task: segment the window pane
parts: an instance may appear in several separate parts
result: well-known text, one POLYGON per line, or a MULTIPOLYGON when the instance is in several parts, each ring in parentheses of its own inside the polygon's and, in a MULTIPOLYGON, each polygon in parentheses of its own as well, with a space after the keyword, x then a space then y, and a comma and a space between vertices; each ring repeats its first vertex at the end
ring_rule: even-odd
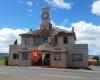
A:
POLYGON ((55 37, 55 43, 57 43, 57 37, 55 37))
POLYGON ((25 45, 29 45, 29 40, 27 39, 25 39, 25 45))
POLYGON ((59 53, 54 53, 54 60, 61 60, 61 54, 59 53))
POLYGON ((22 60, 28 60, 28 54, 27 53, 23 53, 22 56, 22 60))
POLYGON ((15 53, 13 55, 13 59, 19 59, 19 54, 15 53))
POLYGON ((72 54, 72 61, 82 61, 83 57, 83 55, 81 54, 72 54))
POLYGON ((48 42, 48 37, 44 37, 43 40, 43 42, 48 42))
POLYGON ((64 37, 63 39, 63 43, 66 44, 68 43, 68 41, 67 37, 64 37))

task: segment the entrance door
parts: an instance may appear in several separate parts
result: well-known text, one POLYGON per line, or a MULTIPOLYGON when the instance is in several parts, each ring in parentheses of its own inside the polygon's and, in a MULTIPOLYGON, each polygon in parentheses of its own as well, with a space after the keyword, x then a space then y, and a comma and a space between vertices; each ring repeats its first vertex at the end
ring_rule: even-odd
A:
POLYGON ((45 54, 45 55, 41 57, 38 61, 39 62, 34 62, 32 59, 31 63, 32 61, 32 66, 42 66, 40 65, 46 66, 50 66, 50 54, 45 54))
POLYGON ((46 54, 44 60, 44 66, 50 66, 50 54, 46 54))

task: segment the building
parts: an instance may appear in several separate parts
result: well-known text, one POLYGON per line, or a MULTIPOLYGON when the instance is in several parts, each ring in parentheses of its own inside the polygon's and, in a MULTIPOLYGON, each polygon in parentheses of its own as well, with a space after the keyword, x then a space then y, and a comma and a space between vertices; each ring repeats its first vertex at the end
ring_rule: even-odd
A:
POLYGON ((46 8, 43 8, 42 11, 41 20, 40 29, 34 31, 30 30, 30 32, 22 34, 20 34, 21 38, 21 44, 19 45, 16 44, 10 45, 9 50, 9 58, 8 63, 9 65, 26 66, 30 66, 41 65, 53 67, 60 67, 64 68, 71 67, 88 68, 88 44, 75 44, 76 38, 75 31, 74 33, 74 28, 72 28, 72 31, 69 31, 53 27, 50 21, 50 10, 47 6, 46 8), (33 48, 38 48, 42 54, 42 57, 37 61, 39 62, 34 62, 34 60, 30 59, 29 55, 28 57, 29 52, 33 50, 33 48))

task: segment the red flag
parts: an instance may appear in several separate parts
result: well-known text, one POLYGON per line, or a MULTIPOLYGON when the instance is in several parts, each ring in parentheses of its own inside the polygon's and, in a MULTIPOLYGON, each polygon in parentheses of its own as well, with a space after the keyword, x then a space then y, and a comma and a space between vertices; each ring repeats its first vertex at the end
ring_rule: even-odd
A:
POLYGON ((39 48, 34 48, 33 51, 32 50, 29 54, 29 57, 33 60, 35 61, 33 62, 37 62, 42 56, 42 53, 37 49, 39 48))

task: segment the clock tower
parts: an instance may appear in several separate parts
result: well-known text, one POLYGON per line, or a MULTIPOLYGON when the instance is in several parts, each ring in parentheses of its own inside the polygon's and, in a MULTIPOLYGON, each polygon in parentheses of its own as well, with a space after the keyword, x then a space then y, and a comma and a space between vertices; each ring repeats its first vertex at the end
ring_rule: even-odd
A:
POLYGON ((43 30, 49 30, 53 27, 52 26, 50 22, 50 17, 49 12, 50 14, 50 10, 47 6, 46 8, 43 8, 42 11, 41 20, 40 29, 43 30))

